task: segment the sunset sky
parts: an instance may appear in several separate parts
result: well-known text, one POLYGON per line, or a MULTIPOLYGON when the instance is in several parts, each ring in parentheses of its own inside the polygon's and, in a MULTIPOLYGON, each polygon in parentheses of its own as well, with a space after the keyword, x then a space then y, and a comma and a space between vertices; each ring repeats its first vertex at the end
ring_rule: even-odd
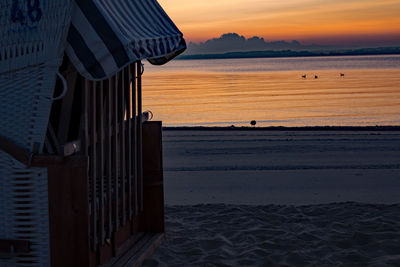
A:
POLYGON ((298 40, 304 43, 333 44, 359 44, 396 45, 400 44, 400 0, 158 0, 164 9, 184 34, 185 38, 189 41, 197 42, 220 36, 222 33, 234 32, 247 37, 257 36, 262 37, 267 41, 282 40, 298 40))

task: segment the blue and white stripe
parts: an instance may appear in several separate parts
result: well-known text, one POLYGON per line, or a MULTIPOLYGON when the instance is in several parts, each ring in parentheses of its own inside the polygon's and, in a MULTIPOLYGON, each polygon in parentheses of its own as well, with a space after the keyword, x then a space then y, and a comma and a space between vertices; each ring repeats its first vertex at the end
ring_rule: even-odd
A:
POLYGON ((86 78, 93 80, 100 80, 110 77, 127 65, 137 60, 147 59, 153 64, 163 64, 185 50, 186 46, 182 34, 158 3, 154 0, 74 0, 74 5, 71 24, 67 40, 67 46, 66 51, 70 59, 79 72, 86 78))

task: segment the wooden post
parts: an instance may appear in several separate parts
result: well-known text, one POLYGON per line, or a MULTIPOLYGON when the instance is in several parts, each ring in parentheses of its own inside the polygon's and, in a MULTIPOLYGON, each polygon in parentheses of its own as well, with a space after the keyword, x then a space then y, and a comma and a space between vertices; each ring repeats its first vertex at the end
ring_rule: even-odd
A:
POLYGON ((139 231, 154 233, 162 233, 165 231, 164 220, 164 205, 163 182, 162 144, 162 123, 159 121, 151 121, 143 123, 143 211, 140 216, 139 231))
POLYGON ((49 207, 50 229, 51 255, 51 266, 64 267, 75 266, 79 267, 96 266, 95 254, 91 251, 90 238, 89 204, 88 157, 84 156, 72 156, 67 158, 59 164, 53 164, 48 166, 48 187, 49 207))

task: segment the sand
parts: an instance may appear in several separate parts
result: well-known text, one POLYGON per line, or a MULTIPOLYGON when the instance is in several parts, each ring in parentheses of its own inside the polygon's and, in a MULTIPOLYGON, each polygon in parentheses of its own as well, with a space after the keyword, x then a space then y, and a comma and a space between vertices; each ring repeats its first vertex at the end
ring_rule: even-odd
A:
POLYGON ((296 130, 286 131, 250 130, 178 131, 165 130, 163 134, 165 191, 166 204, 171 205, 216 203, 264 205, 273 204, 286 204, 299 205, 354 201, 368 203, 400 203, 400 129, 392 131, 319 131, 296 130))
POLYGON ((400 205, 372 205, 349 202, 306 206, 267 205, 261 206, 212 204, 189 206, 172 206, 167 208, 167 239, 151 258, 145 262, 144 266, 400 266, 400 205))
POLYGON ((350 266, 400 266, 400 131, 284 131, 228 131, 166 130, 163 136, 167 239, 151 258, 145 262, 145 266, 350 266))

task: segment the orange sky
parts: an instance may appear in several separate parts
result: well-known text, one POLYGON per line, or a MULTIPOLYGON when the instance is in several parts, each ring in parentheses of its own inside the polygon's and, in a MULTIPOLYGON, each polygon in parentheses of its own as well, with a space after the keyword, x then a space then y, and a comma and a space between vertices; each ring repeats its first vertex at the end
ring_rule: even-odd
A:
POLYGON ((355 42, 355 40, 381 40, 381 42, 400 41, 400 0, 159 0, 159 2, 183 33, 187 41, 203 41, 215 37, 219 37, 222 33, 234 32, 247 37, 257 36, 264 37, 266 41, 277 40, 291 40, 295 39, 306 43, 311 42, 326 43, 355 42))

